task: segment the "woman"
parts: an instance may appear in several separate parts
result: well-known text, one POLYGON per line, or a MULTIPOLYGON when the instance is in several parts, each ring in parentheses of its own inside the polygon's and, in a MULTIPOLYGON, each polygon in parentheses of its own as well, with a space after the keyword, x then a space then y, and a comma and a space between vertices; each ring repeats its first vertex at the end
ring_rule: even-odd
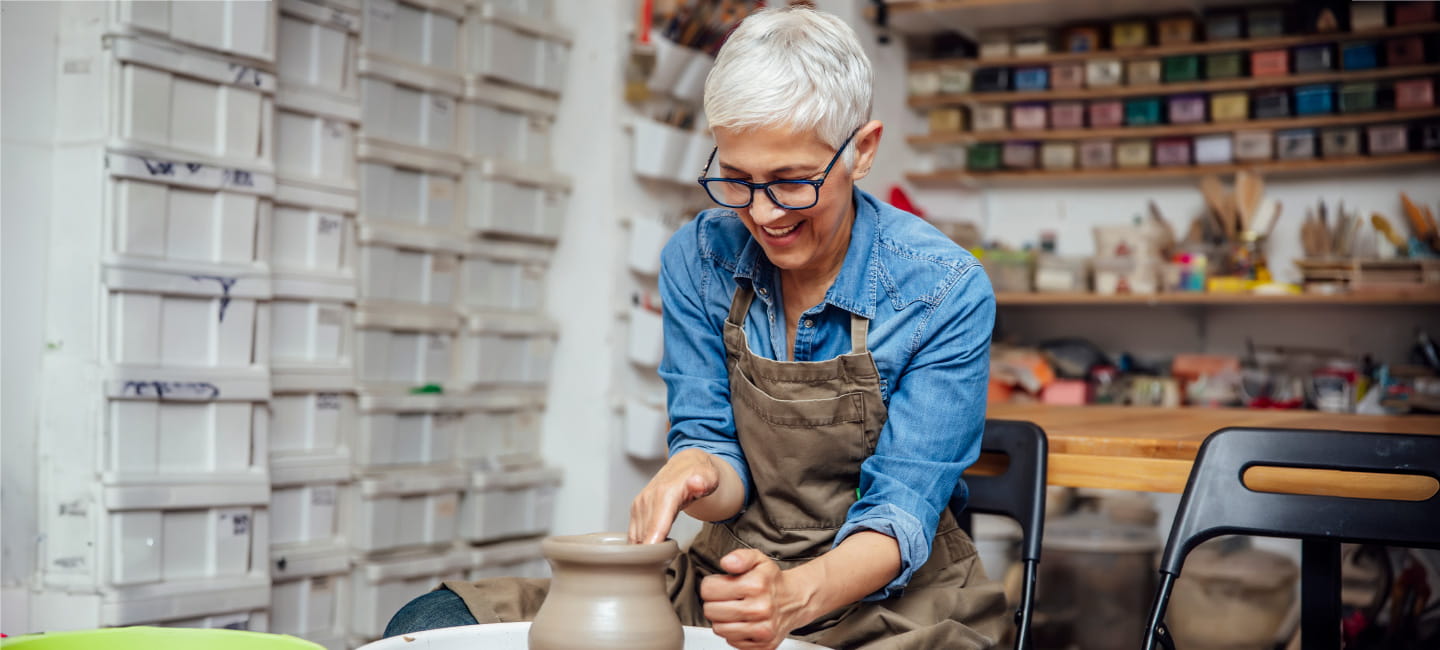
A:
MULTIPOLYGON (((853 31, 835 17, 805 9, 775 9, 749 16, 728 39, 706 83, 705 108, 717 145, 699 181, 720 208, 703 212, 674 236, 661 255, 666 354, 659 371, 668 389, 670 459, 633 501, 628 534, 635 543, 664 541, 680 510, 708 523, 668 572, 670 595, 685 625, 709 625, 736 648, 773 648, 789 634, 829 647, 984 648, 994 644, 1006 627, 1003 596, 996 584, 985 580, 972 544, 946 508, 963 470, 978 457, 995 299, 977 261, 927 224, 853 187, 873 163, 884 128, 870 117, 873 73, 853 31)), ((525 620, 544 597, 545 582, 508 580, 445 584, 479 621, 525 620)))

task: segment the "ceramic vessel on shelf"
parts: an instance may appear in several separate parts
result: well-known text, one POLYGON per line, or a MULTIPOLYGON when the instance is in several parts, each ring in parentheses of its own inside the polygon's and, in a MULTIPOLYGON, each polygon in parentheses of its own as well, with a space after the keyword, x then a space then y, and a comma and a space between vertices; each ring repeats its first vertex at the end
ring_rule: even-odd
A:
POLYGON ((682 626, 667 596, 664 569, 678 553, 678 545, 672 539, 658 544, 631 544, 624 533, 597 533, 586 535, 549 537, 542 542, 542 551, 552 568, 553 576, 549 593, 537 614, 529 633, 529 650, 681 650, 685 644, 682 626))

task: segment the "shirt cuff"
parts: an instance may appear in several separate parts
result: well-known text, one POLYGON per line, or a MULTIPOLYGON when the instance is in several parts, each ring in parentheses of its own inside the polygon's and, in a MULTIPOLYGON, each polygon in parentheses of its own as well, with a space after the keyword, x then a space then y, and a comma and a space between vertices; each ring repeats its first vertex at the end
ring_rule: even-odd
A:
POLYGON ((901 561, 901 566, 897 577, 881 589, 861 599, 865 602, 877 601, 900 595, 918 568, 923 565, 930 552, 930 540, 923 535, 921 522, 909 513, 890 504, 883 504, 872 508, 859 518, 846 522, 837 533, 833 547, 837 546, 849 536, 863 530, 875 531, 892 537, 898 542, 901 561))

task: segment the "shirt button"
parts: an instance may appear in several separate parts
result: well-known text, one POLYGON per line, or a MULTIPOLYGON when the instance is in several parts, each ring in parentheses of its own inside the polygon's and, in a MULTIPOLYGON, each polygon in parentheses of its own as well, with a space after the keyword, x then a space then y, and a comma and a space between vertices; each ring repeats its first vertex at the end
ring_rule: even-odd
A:
POLYGON ((758 289, 758 293, 762 295, 768 295, 767 289, 763 287, 762 287, 758 289))
POLYGON ((804 327, 809 328, 813 327, 813 320, 807 318, 804 322, 804 327))

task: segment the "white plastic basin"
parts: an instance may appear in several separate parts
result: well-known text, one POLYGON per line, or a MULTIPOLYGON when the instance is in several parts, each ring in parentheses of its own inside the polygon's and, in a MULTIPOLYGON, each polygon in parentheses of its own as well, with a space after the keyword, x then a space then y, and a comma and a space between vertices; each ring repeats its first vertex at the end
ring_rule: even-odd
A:
MULTIPOLYGON (((482 647, 492 650, 527 650, 530 622, 518 622, 445 628, 392 637, 361 646, 360 650, 471 650, 482 647)), ((685 626, 685 650, 726 650, 731 647, 720 637, 708 628, 685 626)), ((829 650, 821 646, 791 639, 787 639, 778 646, 779 650, 829 650)))

